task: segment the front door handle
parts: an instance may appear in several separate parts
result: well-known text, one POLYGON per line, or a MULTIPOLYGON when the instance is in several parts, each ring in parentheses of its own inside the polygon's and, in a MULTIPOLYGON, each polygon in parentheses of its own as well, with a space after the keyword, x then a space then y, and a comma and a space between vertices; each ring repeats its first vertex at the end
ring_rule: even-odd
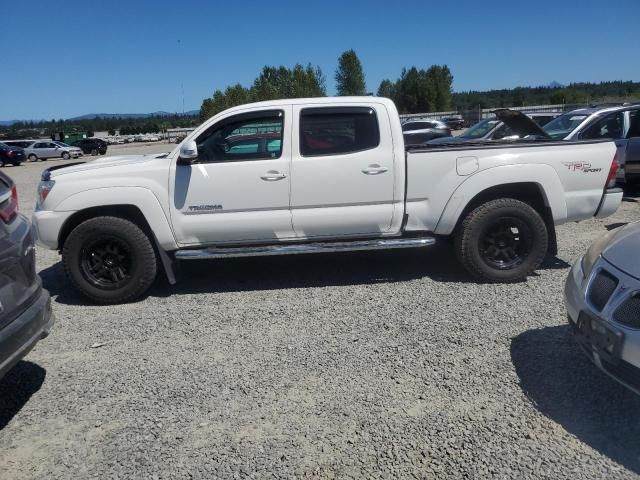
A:
POLYGON ((265 181, 276 181, 281 180, 287 177, 287 174, 279 172, 280 171, 271 170, 266 173, 266 174, 261 176, 260 178, 265 181))
POLYGON ((366 168, 362 170, 363 173, 369 175, 376 175, 381 174, 387 172, 388 169, 377 164, 371 164, 366 168))

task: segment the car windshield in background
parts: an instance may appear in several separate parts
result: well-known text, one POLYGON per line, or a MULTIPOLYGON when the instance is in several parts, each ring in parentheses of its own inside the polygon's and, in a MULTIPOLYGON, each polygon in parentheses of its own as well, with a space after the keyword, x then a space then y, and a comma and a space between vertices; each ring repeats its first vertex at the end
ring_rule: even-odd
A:
POLYGON ((464 131, 459 137, 466 138, 482 138, 493 129, 501 122, 495 118, 490 118, 482 121, 464 131))
POLYGON ((563 139, 577 128, 588 116, 587 114, 581 114, 567 113, 558 117, 545 125, 542 129, 553 139, 563 139))
POLYGON ((67 144, 62 142, 56 141, 54 142, 52 142, 61 147, 67 148, 71 146, 67 144))

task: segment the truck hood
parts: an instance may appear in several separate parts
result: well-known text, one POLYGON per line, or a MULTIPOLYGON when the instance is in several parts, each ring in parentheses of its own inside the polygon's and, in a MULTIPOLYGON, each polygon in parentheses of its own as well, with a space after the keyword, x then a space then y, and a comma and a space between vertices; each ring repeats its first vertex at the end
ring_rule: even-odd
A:
POLYGON ((544 138, 550 138, 548 134, 532 119, 521 112, 508 109, 499 109, 492 112, 501 121, 522 137, 533 136, 544 138))
POLYGON ((619 229, 619 230, 608 243, 602 254, 604 258, 618 268, 632 276, 640 279, 640 257, 637 256, 638 247, 640 246, 640 222, 635 222, 619 229))
POLYGON ((140 163, 152 160, 167 154, 152 154, 150 155, 126 155, 106 157, 88 162, 81 162, 64 165, 54 166, 44 171, 49 173, 51 178, 65 174, 97 169, 106 167, 119 166, 140 163))

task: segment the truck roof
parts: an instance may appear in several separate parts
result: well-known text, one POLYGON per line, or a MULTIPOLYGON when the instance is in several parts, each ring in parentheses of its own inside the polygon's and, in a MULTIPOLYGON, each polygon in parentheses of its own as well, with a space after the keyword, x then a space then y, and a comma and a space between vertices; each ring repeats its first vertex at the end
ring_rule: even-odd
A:
POLYGON ((240 105, 226 110, 226 112, 239 111, 263 107, 273 107, 289 105, 310 104, 325 105, 334 105, 337 103, 380 103, 391 107, 395 110, 395 105, 392 100, 384 97, 368 96, 344 96, 342 97, 323 97, 301 98, 283 99, 263 101, 240 105))

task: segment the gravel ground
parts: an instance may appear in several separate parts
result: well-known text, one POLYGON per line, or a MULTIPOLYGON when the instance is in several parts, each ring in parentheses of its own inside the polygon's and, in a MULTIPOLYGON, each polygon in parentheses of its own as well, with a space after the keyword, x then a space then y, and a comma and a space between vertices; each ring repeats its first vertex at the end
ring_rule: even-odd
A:
MULTIPOLYGON (((160 281, 147 298, 134 304, 104 307, 87 304, 66 282, 56 253, 38 249, 38 269, 55 302, 56 330, 0 382, 0 479, 54 478, 291 478, 295 477, 470 478, 637 478, 640 470, 640 400, 593 368, 569 337, 562 297, 563 283, 570 265, 608 225, 636 220, 640 213, 639 201, 630 197, 613 217, 559 227, 559 255, 526 282, 514 285, 484 285, 471 282, 445 244, 428 251, 345 254, 326 256, 229 260, 186 265, 175 288, 160 281)), ((5 168, 19 185, 22 212, 30 213, 41 163, 5 168)), ((110 151, 133 151, 140 146, 121 146, 110 151)), ((152 145, 156 152, 173 146, 152 145)))

